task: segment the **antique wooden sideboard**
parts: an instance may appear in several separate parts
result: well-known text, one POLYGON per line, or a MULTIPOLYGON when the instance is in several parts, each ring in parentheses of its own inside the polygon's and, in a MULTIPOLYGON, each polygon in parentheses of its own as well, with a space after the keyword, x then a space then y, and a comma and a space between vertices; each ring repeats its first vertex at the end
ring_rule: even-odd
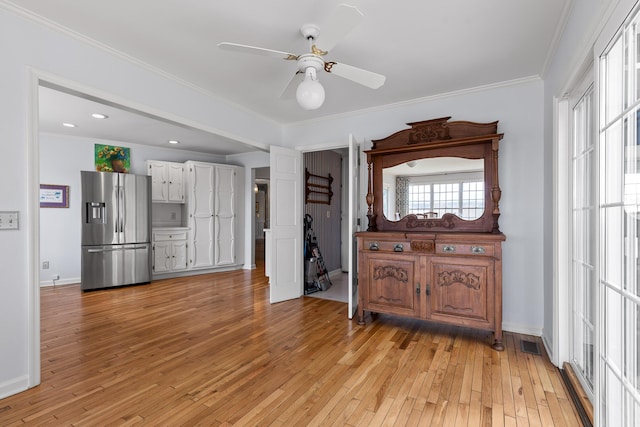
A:
POLYGON ((477 123, 462 121, 450 121, 448 117, 409 124, 410 128, 397 132, 386 138, 374 141, 372 149, 367 151, 368 174, 367 215, 369 222, 367 231, 356 233, 358 248, 358 278, 359 288, 358 321, 364 324, 365 312, 401 315, 492 331, 494 335, 493 349, 503 350, 502 335, 502 243, 506 238, 499 230, 498 219, 500 215, 499 204, 501 193, 498 177, 498 150, 503 134, 497 133, 497 122, 477 123), (458 213, 474 211, 460 206, 453 210, 454 200, 439 204, 432 199, 429 212, 385 215, 382 208, 389 209, 389 178, 382 176, 396 166, 406 167, 392 177, 396 178, 404 173, 410 175, 413 171, 409 169, 425 159, 433 166, 459 168, 454 171, 427 173, 423 176, 404 178, 424 183, 453 176, 475 176, 480 183, 476 190, 480 200, 475 200, 477 214, 472 218, 462 218, 458 213), (473 173, 459 170, 466 160, 472 160, 473 173))

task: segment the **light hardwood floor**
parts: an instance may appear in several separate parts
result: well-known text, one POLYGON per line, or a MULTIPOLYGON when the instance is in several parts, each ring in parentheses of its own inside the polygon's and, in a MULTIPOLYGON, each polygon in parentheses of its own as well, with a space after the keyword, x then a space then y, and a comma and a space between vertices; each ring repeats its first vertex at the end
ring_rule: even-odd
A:
POLYGON ((506 351, 499 353, 490 349, 491 334, 462 328, 440 326, 429 322, 380 315, 363 326, 347 319, 347 304, 310 297, 269 305, 268 282, 258 270, 229 272, 157 281, 147 285, 82 293, 77 285, 41 289, 42 385, 0 401, 0 426, 24 425, 176 425, 371 426, 383 425, 456 426, 576 426, 581 425, 557 371, 547 358, 519 352, 520 335, 505 333, 506 351))

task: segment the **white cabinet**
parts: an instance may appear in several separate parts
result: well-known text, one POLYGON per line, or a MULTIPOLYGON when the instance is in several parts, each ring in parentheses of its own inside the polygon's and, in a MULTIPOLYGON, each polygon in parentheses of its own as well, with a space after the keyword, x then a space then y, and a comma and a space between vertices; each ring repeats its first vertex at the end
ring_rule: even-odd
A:
POLYGON ((189 264, 190 268, 204 268, 213 267, 214 263, 213 253, 214 243, 214 165, 200 162, 187 162, 188 176, 187 210, 188 214, 188 226, 190 230, 190 245, 189 264))
POLYGON ((152 268, 153 274, 159 274, 172 272, 186 270, 188 266, 187 257, 187 241, 188 232, 186 228, 172 228, 154 229, 152 235, 153 261, 153 266, 152 268))
POLYGON ((189 244, 189 268, 194 269, 211 268, 238 264, 236 239, 238 239, 237 220, 237 213, 241 195, 240 189, 243 176, 242 167, 237 166, 188 161, 186 165, 187 186, 186 197, 186 209, 190 231, 189 244))
POLYGON ((149 160, 147 163, 147 174, 152 177, 152 202, 157 203, 184 203, 184 164, 161 161, 149 160))
POLYGON ((215 177, 214 181, 215 195, 215 265, 225 265, 234 264, 236 260, 235 253, 235 244, 236 210, 235 203, 236 183, 236 168, 232 166, 221 166, 219 165, 215 167, 215 177))

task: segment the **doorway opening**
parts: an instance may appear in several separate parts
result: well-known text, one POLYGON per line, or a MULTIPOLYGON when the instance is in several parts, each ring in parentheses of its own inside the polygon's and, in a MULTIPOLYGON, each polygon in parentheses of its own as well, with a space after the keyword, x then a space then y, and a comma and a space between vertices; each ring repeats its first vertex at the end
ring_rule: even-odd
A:
POLYGON ((255 201, 254 222, 255 220, 254 246, 255 250, 254 255, 256 266, 264 266, 265 260, 265 235, 268 231, 270 226, 270 210, 269 206, 270 200, 270 183, 269 179, 270 167, 255 168, 254 194, 255 196, 255 201))
POLYGON ((321 271, 319 264, 322 264, 329 277, 330 286, 324 285, 318 287, 307 296, 343 302, 348 303, 348 280, 349 262, 348 253, 350 238, 348 234, 348 174, 344 168, 348 166, 349 148, 340 148, 331 150, 310 152, 304 153, 303 157, 305 196, 303 212, 306 218, 311 218, 311 228, 322 258, 320 263, 310 254, 305 254, 305 282, 309 282, 317 278, 321 271))

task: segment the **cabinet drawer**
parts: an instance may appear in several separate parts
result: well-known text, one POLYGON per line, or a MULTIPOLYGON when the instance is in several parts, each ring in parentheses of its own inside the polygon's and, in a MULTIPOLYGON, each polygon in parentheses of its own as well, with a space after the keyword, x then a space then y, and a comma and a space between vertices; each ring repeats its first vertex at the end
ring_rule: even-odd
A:
POLYGON ((185 231, 183 232, 174 232, 170 233, 164 232, 155 232, 153 235, 153 240, 157 242, 158 241, 165 241, 186 240, 187 238, 187 232, 185 231))
POLYGON ((363 250, 367 251, 376 252, 395 252, 399 253, 406 252, 411 252, 411 247, 410 242, 406 241, 390 241, 371 239, 367 239, 363 241, 363 250))
POLYGON ((494 246, 491 244, 484 244, 480 243, 476 244, 446 243, 438 243, 436 246, 436 254, 441 254, 473 255, 482 256, 494 256, 494 246))

